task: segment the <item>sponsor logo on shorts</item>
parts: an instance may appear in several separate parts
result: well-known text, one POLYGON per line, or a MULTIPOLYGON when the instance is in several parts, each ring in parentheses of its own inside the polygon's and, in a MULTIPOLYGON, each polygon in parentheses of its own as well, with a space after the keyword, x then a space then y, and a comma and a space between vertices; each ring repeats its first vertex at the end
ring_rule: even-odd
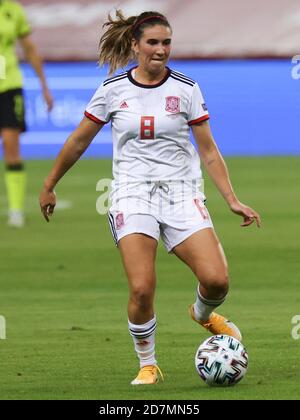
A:
POLYGON ((124 220, 123 213, 118 213, 116 216, 116 230, 117 230, 121 229, 124 225, 124 220))

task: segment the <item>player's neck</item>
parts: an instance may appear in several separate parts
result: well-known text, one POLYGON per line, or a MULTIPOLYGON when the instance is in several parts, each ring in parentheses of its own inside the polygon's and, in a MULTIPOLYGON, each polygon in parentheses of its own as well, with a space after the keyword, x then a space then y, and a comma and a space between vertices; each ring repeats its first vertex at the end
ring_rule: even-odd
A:
POLYGON ((157 74, 153 73, 150 73, 139 67, 133 70, 132 75, 132 76, 138 83, 151 85, 152 84, 156 84, 160 82, 160 81, 164 79, 167 73, 167 68, 164 68, 163 71, 157 74))

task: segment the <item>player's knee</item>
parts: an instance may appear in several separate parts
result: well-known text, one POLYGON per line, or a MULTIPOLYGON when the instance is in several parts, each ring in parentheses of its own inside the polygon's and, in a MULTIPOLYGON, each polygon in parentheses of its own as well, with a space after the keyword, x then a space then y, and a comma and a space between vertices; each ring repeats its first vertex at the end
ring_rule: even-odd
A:
POLYGON ((227 271, 225 270, 226 271, 217 272, 219 271, 212 272, 208 274, 201 280, 201 284, 209 291, 216 296, 222 297, 226 295, 228 293, 229 287, 229 279, 227 271))
POLYGON ((219 275, 221 276, 219 276, 214 278, 209 281, 208 287, 213 294, 221 298, 225 296, 226 295, 227 295, 229 287, 228 277, 219 275))
POLYGON ((130 298, 135 304, 136 305, 142 308, 147 308, 147 307, 152 305, 153 301, 154 293, 154 289, 147 286, 138 286, 131 289, 130 298))

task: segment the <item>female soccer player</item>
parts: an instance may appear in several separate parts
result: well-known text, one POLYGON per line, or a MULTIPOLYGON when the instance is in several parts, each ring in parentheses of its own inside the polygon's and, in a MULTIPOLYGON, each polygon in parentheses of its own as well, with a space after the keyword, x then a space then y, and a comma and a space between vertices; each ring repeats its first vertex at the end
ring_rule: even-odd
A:
POLYGON ((9 211, 8 225, 15 227, 22 227, 24 223, 25 174, 24 167, 20 154, 20 133, 25 131, 24 108, 24 103, 22 87, 22 77, 19 69, 17 57, 15 51, 15 43, 19 40, 24 52, 26 60, 30 62, 40 80, 43 90, 43 95, 49 110, 51 110, 53 102, 49 92, 43 71, 41 60, 38 54, 35 46, 30 37, 30 33, 31 29, 21 5, 13 1, 7 0, 1 0, 0 5, 0 66, 3 66, 0 70, 1 75, 0 80, 0 136, 2 140, 4 152, 4 160, 6 165, 5 178, 8 197, 9 211))
POLYGON ((228 289, 227 265, 223 251, 215 232, 208 212, 204 204, 205 198, 200 189, 202 182, 199 156, 189 139, 189 129, 191 125, 198 147, 202 162, 232 211, 244 218, 242 226, 250 226, 254 221, 260 226, 260 218, 257 212, 240 202, 233 191, 226 166, 213 139, 208 122, 208 112, 198 85, 194 80, 165 66, 170 55, 172 32, 171 27, 166 17, 157 12, 147 12, 126 19, 121 11, 117 11, 115 20, 110 17, 106 24, 107 28, 100 41, 100 64, 109 63, 111 73, 128 63, 133 52, 139 66, 103 82, 86 108, 85 117, 63 147, 52 170, 46 179, 40 197, 41 210, 47 222, 53 213, 56 202, 54 189, 58 181, 79 158, 105 123, 111 121, 113 137, 113 177, 109 221, 113 236, 120 251, 129 284, 128 325, 140 363, 140 371, 131 384, 156 384, 160 373, 155 356, 155 341, 156 319, 153 304, 156 284, 155 261, 157 246, 160 235, 168 251, 173 253, 190 267, 199 281, 195 303, 189 307, 191 318, 213 334, 226 334, 241 340, 241 334, 235 325, 213 311, 224 302, 228 289))

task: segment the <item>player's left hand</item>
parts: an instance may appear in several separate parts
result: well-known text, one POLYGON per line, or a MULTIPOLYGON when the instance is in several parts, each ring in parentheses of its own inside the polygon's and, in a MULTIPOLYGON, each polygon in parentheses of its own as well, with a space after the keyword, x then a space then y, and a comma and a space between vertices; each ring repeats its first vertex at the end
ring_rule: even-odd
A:
POLYGON ((48 112, 50 112, 52 110, 53 106, 54 103, 53 98, 48 88, 44 88, 43 91, 43 95, 45 102, 46 103, 48 112))
POLYGON ((255 220, 257 227, 261 227, 261 220, 260 216, 256 211, 249 207, 238 201, 238 202, 234 203, 230 205, 230 208, 232 212, 243 217, 244 221, 241 225, 241 227, 245 227, 250 226, 255 220))

